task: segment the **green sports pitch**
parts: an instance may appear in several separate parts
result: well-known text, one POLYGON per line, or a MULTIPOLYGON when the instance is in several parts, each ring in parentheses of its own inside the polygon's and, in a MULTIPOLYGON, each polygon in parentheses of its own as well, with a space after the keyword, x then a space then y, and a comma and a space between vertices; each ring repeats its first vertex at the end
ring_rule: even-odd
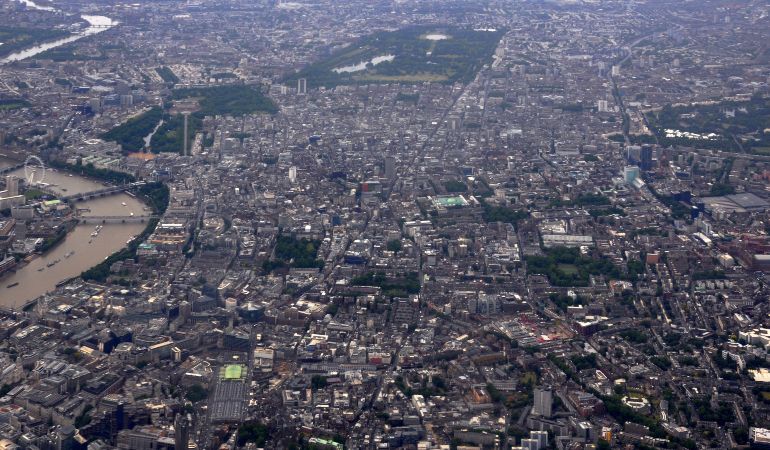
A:
POLYGON ((231 364, 224 367, 220 369, 220 378, 224 380, 237 380, 243 378, 245 370, 244 366, 240 364, 231 364))
POLYGON ((447 207, 457 207, 468 206, 468 201, 461 196, 444 196, 442 197, 437 197, 434 201, 438 206, 447 207))

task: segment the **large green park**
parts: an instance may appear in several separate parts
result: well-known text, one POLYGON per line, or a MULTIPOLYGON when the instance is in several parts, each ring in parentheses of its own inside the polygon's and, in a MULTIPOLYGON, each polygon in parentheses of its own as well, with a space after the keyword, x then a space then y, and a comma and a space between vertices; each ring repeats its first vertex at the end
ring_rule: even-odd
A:
POLYGON ((710 148, 727 151, 751 153, 765 155, 770 154, 770 135, 767 131, 770 127, 770 96, 755 95, 746 101, 726 100, 694 105, 666 105, 661 110, 647 112, 646 116, 651 129, 655 133, 659 144, 664 146, 677 145, 690 145, 702 148, 710 148), (675 137, 667 136, 666 130, 675 130, 702 135, 714 135, 711 139, 694 139, 686 137, 675 137))
POLYGON ((483 65, 489 63, 503 32, 498 30, 484 31, 453 27, 417 26, 389 32, 379 32, 362 38, 352 44, 284 79, 288 83, 305 78, 309 87, 320 86, 331 87, 342 84, 368 83, 469 82, 483 65))
MULTIPOLYGON (((201 131, 203 117, 221 115, 242 116, 248 114, 277 112, 277 107, 270 99, 262 94, 258 87, 236 84, 197 88, 175 89, 168 104, 182 100, 195 100, 198 106, 197 110, 190 115, 188 126, 188 136, 191 142, 197 132, 201 131)), ((112 129, 102 135, 103 139, 120 143, 125 153, 140 151, 144 149, 144 138, 151 133, 162 118, 163 122, 151 138, 149 148, 153 153, 168 152, 178 152, 182 149, 184 137, 182 115, 156 106, 112 129)))

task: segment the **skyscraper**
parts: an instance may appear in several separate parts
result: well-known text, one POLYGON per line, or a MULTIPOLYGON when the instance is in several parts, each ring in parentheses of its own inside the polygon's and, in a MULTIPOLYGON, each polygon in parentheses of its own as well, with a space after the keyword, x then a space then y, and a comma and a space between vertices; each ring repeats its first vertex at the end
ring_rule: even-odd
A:
POLYGON ((608 110, 608 101, 603 99, 597 101, 597 106, 598 112, 607 112, 608 110))
POLYGON ((19 180, 16 176, 12 175, 8 175, 6 178, 6 185, 7 195, 8 197, 19 195, 19 180))
POLYGON ((530 439, 537 440, 539 444, 539 448, 543 449, 548 446, 548 431, 541 431, 531 430, 530 433, 530 439))
POLYGON ((534 405, 532 410, 532 414, 539 415, 547 418, 552 415, 553 394, 550 388, 537 387, 534 391, 534 405))
POLYGON ((626 166, 624 169, 624 179, 627 184, 633 184, 640 176, 640 172, 639 167, 635 166, 626 166))
POLYGON ((396 160, 394 156, 389 155, 385 157, 384 169, 385 167, 385 177, 390 180, 395 179, 396 171, 396 160))
POLYGON ((303 95, 307 93, 307 80, 304 78, 300 78, 299 80, 298 78, 297 90, 297 94, 299 95, 303 95))
POLYGON ((69 425, 62 425, 57 431, 55 438, 55 450, 70 450, 75 448, 75 442, 74 437, 77 430, 73 426, 69 425))
POLYGON ((187 416, 183 414, 178 414, 175 419, 174 428, 175 433, 174 438, 174 446, 175 450, 187 450, 189 441, 189 432, 190 422, 187 416))
POLYGON ((653 150, 652 146, 648 144, 644 144, 646 145, 642 145, 640 153, 640 166, 641 170, 646 171, 650 171, 653 167, 653 157, 652 159, 653 150))

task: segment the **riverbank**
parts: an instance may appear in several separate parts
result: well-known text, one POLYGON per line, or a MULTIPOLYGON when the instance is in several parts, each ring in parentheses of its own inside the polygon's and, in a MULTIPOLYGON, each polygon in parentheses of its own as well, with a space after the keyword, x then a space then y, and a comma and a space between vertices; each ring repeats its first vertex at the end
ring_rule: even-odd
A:
MULTIPOLYGON (((32 45, 32 46, 12 52, 6 55, 0 60, 0 64, 6 64, 24 60, 35 56, 57 47, 71 43, 86 37, 101 33, 118 25, 118 22, 111 19, 105 16, 82 14, 78 17, 89 25, 84 30, 59 39, 51 40, 32 45)), ((53 12, 51 13, 62 12, 58 8, 40 5, 31 0, 19 0, 28 7, 35 10, 53 12)))
POLYGON ((56 232, 56 234, 46 239, 38 250, 22 258, 17 255, 14 256, 17 261, 15 266, 6 272, 0 273, 0 282, 12 274, 21 270, 38 257, 44 256, 51 250, 64 241, 68 233, 74 229, 77 224, 77 220, 66 220, 56 232))
MULTIPOLYGON (((139 245, 153 233, 159 221, 158 219, 151 219, 143 231, 137 236, 130 241, 126 247, 108 257, 103 261, 95 266, 85 271, 81 274, 81 278, 87 281, 95 281, 102 282, 106 281, 110 273, 110 267, 116 262, 123 260, 135 258, 139 245)), ((140 197, 153 208, 153 213, 159 215, 164 213, 168 205, 169 197, 169 191, 167 186, 161 183, 154 183, 143 186, 140 190, 140 197)))
POLYGON ((54 236, 47 238, 43 243, 39 251, 39 254, 44 254, 62 242, 68 233, 73 230, 77 223, 77 222, 71 220, 64 223, 62 227, 63 228, 59 228, 54 236))
POLYGON ((71 172, 93 180, 115 184, 131 183, 137 181, 133 175, 123 172, 116 171, 108 169, 102 169, 96 168, 92 165, 70 164, 52 158, 47 164, 54 168, 71 172))
MULTIPOLYGON (((93 224, 78 223, 64 238, 42 255, 38 255, 26 265, 18 268, 16 272, 3 279, 0 289, 0 307, 13 308, 20 308, 28 302, 54 290, 62 281, 77 277, 84 271, 90 269, 126 246, 127 241, 142 233, 148 223, 144 223, 119 223, 101 224, 100 230, 96 230, 93 224), (11 288, 6 286, 19 283, 11 288)), ((124 217, 133 219, 149 216, 150 203, 145 203, 138 197, 121 193, 79 202, 74 206, 82 211, 83 217, 92 216, 124 217)), ((47 171, 46 180, 55 195, 62 195, 93 191, 104 187, 104 183, 94 178, 81 176, 78 172, 73 173, 63 168, 47 171)), ((18 169, 9 173, 23 178, 23 169, 18 169)), ((10 161, 1 160, 0 165, 13 166, 10 161)))

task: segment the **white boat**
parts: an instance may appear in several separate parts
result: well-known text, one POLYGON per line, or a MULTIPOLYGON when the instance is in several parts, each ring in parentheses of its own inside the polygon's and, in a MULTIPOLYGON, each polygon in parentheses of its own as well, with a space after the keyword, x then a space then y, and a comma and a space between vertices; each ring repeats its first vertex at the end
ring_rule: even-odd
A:
POLYGON ((134 213, 132 212, 130 212, 130 216, 134 216, 134 213))
POLYGON ((120 203, 123 205, 121 206, 125 206, 124 207, 128 205, 124 202, 120 203))

